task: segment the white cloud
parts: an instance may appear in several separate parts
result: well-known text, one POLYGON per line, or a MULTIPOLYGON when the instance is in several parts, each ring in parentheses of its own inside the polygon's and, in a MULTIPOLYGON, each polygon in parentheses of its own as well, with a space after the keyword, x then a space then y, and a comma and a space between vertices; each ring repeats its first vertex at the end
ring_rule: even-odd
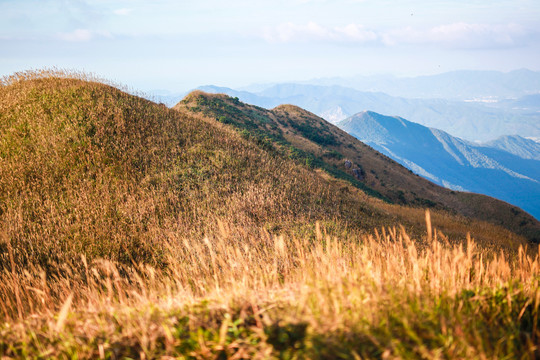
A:
POLYGON ((310 22, 305 25, 300 25, 289 22, 281 24, 274 28, 267 28, 264 33, 264 37, 271 42, 299 42, 317 40, 343 42, 364 42, 375 41, 377 37, 376 33, 370 30, 365 29, 362 25, 356 24, 351 24, 341 27, 326 27, 314 22, 310 22))
POLYGON ((410 44, 423 44, 442 45, 447 47, 464 48, 473 48, 512 47, 522 44, 530 33, 523 27, 514 23, 500 25, 486 24, 473 24, 460 22, 462 23, 445 24, 427 29, 420 29, 409 27, 391 30, 385 33, 381 36, 383 43, 387 45, 410 44))
POLYGON ((134 9, 128 8, 121 8, 113 11, 113 12, 115 15, 126 16, 130 14, 133 10, 134 9))
POLYGON ((88 41, 92 39, 93 35, 91 31, 87 29, 76 29, 76 30, 66 33, 59 33, 58 36, 61 40, 72 42, 83 42, 88 41))
POLYGON ((98 32, 85 29, 77 29, 71 32, 66 32, 58 33, 57 36, 59 39, 70 42, 87 42, 97 37, 107 37, 109 38, 113 36, 108 32, 98 31, 98 32))
POLYGON ((360 42, 375 41, 378 37, 376 33, 370 30, 366 30, 363 26, 356 24, 350 24, 343 27, 336 27, 335 32, 343 39, 350 41, 360 42))
POLYGON ((468 49, 479 48, 505 48, 519 46, 524 44, 535 36, 535 33, 516 23, 501 24, 451 23, 428 28, 411 27, 397 28, 386 30, 378 30, 368 29, 359 24, 349 24, 344 26, 328 27, 315 22, 310 22, 306 24, 297 24, 290 22, 271 28, 265 28, 264 37, 267 41, 281 43, 296 42, 323 41, 346 43, 379 43, 387 46, 408 45, 413 44, 468 49))

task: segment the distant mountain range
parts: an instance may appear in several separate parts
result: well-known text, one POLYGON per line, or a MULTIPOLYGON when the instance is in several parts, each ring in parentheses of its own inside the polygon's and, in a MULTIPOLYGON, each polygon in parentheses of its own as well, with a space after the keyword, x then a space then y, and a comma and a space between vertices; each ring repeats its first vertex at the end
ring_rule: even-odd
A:
POLYGON ((198 89, 210 93, 222 93, 238 98, 242 101, 269 109, 282 104, 291 104, 299 106, 320 116, 330 122, 335 123, 361 111, 369 110, 380 113, 401 116, 426 126, 438 128, 458 137, 473 141, 489 141, 504 135, 514 135, 540 137, 540 96, 530 95, 519 99, 507 100, 495 103, 470 102, 440 99, 410 99, 392 96, 378 92, 365 92, 339 86, 325 86, 302 84, 277 84, 256 93, 215 86, 203 86, 198 89))
POLYGON ((540 160, 540 143, 529 139, 525 139, 519 136, 503 136, 495 140, 485 143, 485 147, 497 148, 518 156, 522 158, 527 159, 540 160))
MULTIPOLYGON (((311 80, 303 83, 314 85, 330 86, 337 85, 362 91, 383 92, 393 96, 409 98, 441 98, 459 100, 498 100, 521 97, 532 94, 538 94, 540 90, 540 72, 523 69, 505 73, 496 71, 480 71, 462 70, 433 75, 413 77, 377 76, 358 76, 347 78, 327 78, 311 80)), ((261 92, 262 88, 258 86, 256 90, 261 92)))
POLYGON ((336 124, 341 128, 365 143, 395 160, 420 175, 436 183, 451 189, 485 194, 506 201, 522 208, 540 219, 540 143, 518 136, 505 136, 485 144, 475 144, 450 135, 443 131, 433 128, 429 128, 406 120, 400 117, 385 116, 371 111, 363 111, 336 124))

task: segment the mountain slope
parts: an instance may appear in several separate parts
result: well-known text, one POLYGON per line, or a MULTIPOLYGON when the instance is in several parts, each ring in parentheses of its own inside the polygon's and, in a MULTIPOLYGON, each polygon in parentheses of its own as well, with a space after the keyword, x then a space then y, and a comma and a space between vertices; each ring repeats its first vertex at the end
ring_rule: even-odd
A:
MULTIPOLYGON (((275 110, 279 119, 288 125, 282 135, 295 145, 287 145, 288 156, 281 156, 282 146, 253 132, 238 132, 235 128, 190 110, 175 111, 93 80, 53 73, 36 74, 30 73, 4 81, 0 89, 0 225, 3 232, 0 248, 0 267, 9 266, 11 253, 16 264, 31 264, 53 273, 60 271, 57 264, 79 264, 82 254, 89 261, 100 258, 126 263, 147 263, 167 268, 169 241, 188 241, 230 232, 237 240, 269 239, 269 234, 314 235, 317 220, 332 234, 351 236, 393 224, 402 224, 418 239, 426 236, 423 208, 409 209, 366 196, 358 187, 375 196, 397 202, 402 198, 415 205, 432 204, 421 195, 424 187, 429 191, 435 186, 426 182, 415 186, 418 195, 400 193, 398 187, 384 184, 386 172, 398 178, 409 172, 377 154, 366 152, 366 157, 380 166, 375 174, 366 169, 365 180, 359 181, 352 172, 343 171, 343 156, 350 157, 357 167, 360 163, 357 149, 369 149, 357 141, 341 155, 323 148, 319 144, 342 142, 353 138, 302 109, 284 106, 275 110), (320 156, 325 159, 328 172, 319 170, 320 156), (323 129, 322 133, 307 125, 312 121, 323 129), (306 123, 293 125, 298 119, 306 119, 306 123)), ((431 217, 437 227, 453 238, 462 239, 469 230, 482 244, 514 250, 524 239, 498 226, 436 211, 444 206, 435 204, 431 217)), ((278 134, 282 126, 268 119, 264 110, 239 103, 236 99, 227 98, 218 103, 250 116, 244 120, 255 129, 264 125, 268 132, 278 134)), ((521 228, 501 216, 496 223, 532 239, 530 232, 531 223, 521 228)), ((509 209, 494 207, 492 199, 482 198, 496 213, 509 209)), ((517 217, 526 222, 526 215, 519 212, 517 217)))
POLYGON ((500 149, 509 146, 517 153, 534 154, 534 141, 515 137, 507 137, 489 145, 481 146, 464 141, 439 130, 425 127, 398 117, 390 117, 371 112, 362 112, 340 122, 338 126, 367 144, 378 150, 419 174, 441 185, 457 190, 463 190, 485 194, 504 200, 522 208, 538 218, 540 217, 540 161, 523 158, 500 149), (519 150, 524 143, 523 151, 519 150), (497 149, 494 144, 499 144, 497 149))
POLYGON ((394 203, 419 207, 427 206, 448 211, 505 226, 538 241, 540 226, 537 220, 515 207, 488 197, 474 194, 455 192, 438 186, 415 175, 390 159, 362 143, 350 135, 311 113, 295 106, 282 105, 270 110, 248 105, 225 95, 212 95, 198 91, 192 93, 174 107, 178 110, 200 113, 234 127, 248 138, 252 138, 263 147, 272 148, 278 154, 326 171, 328 174, 345 180, 369 194, 394 203))
POLYGON ((513 136, 504 136, 483 144, 487 148, 494 148, 506 151, 517 156, 525 159, 540 160, 540 143, 533 140, 524 138, 520 136, 515 135, 513 136))
MULTIPOLYGON (((0 88, 0 226, 14 248, 15 261, 52 268, 55 262, 76 261, 83 253, 88 259, 103 258, 129 263, 148 262, 164 266, 167 240, 173 233, 186 239, 210 236, 220 231, 218 223, 235 230, 238 238, 265 238, 267 230, 291 233, 306 231, 318 220, 333 223, 338 232, 350 228, 356 231, 365 231, 394 221, 395 217, 364 202, 360 196, 344 194, 337 185, 288 159, 275 158, 265 150, 215 120, 175 111, 100 83, 72 78, 55 78, 30 75, 31 80, 12 80, 0 88)), ((0 245, 0 266, 6 265, 8 248, 3 241, 0 245)))

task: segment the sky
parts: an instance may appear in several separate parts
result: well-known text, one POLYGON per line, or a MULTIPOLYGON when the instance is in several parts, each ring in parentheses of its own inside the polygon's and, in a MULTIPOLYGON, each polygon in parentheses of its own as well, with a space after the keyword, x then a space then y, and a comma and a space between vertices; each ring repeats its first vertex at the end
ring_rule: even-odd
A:
POLYGON ((398 76, 426 75, 461 69, 509 71, 522 68, 540 71, 540 0, 393 1, 387 0, 227 0, 0 0, 0 76, 23 70, 53 67, 86 71, 137 90, 150 92, 162 89, 177 93, 208 84, 236 87, 257 83, 298 81, 324 77, 347 77, 361 75, 392 74, 398 76))

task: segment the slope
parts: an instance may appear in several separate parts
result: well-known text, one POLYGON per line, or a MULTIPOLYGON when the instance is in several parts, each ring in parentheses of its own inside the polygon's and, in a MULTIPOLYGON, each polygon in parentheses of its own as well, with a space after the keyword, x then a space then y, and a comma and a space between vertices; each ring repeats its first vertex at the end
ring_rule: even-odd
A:
MULTIPOLYGON (((522 208, 538 218, 540 214, 540 162, 529 159, 525 159, 495 147, 483 146, 464 141, 439 130, 425 127, 398 117, 390 117, 371 112, 361 112, 339 123, 338 126, 360 140, 424 177, 440 185, 453 189, 481 193, 506 201, 522 208)), ((514 141, 514 151, 518 146, 514 141)), ((527 143, 525 138, 522 143, 527 143)))
POLYGON ((314 230, 314 223, 319 220, 339 232, 348 230, 348 223, 353 230, 366 230, 394 222, 394 217, 363 202, 360 196, 346 194, 325 178, 287 159, 278 158, 220 123, 194 114, 183 114, 103 84, 61 74, 37 74, 29 73, 5 80, 0 93, 0 227, 5 234, 0 243, 0 268, 8 264, 8 248, 13 247, 14 262, 55 269, 55 264, 79 260, 82 253, 89 259, 102 258, 128 263, 146 262, 165 267, 165 255, 171 234, 184 239, 211 237, 222 228, 231 228, 237 238, 267 238, 267 231, 297 234, 314 230))
MULTIPOLYGON (((488 220, 531 238, 535 224, 523 212, 509 218, 510 207, 500 206, 492 199, 447 191, 419 178, 345 133, 309 113, 295 107, 282 106, 272 112, 242 104, 236 99, 203 96, 242 114, 251 127, 239 132, 226 123, 235 119, 220 116, 220 122, 192 111, 175 111, 96 81, 45 73, 25 74, 6 80, 0 88, 0 227, 3 233, 0 245, 0 264, 7 267, 11 247, 15 263, 39 265, 46 269, 57 269, 54 264, 79 262, 82 253, 89 259, 104 258, 129 264, 143 262, 166 267, 170 239, 212 238, 223 229, 229 229, 237 239, 268 239, 268 233, 296 235, 314 234, 316 221, 320 221, 329 232, 339 235, 371 232, 375 228, 402 223, 417 239, 425 236, 423 205, 488 220), (342 164, 347 157, 353 164, 349 172, 342 164), (415 209, 392 205, 387 202, 414 205, 415 209), (388 202, 365 196, 364 191, 388 202), (276 143, 282 130, 283 145, 276 143), (487 214, 482 208, 490 209, 494 215, 487 214), (473 205, 465 204, 469 196, 473 205)), ((477 222, 471 235, 486 244, 515 248, 520 238, 500 228, 477 222)), ((432 219, 439 229, 456 239, 463 239, 471 227, 471 220, 435 211, 432 219)))
POLYGON ((237 128, 246 137, 255 139, 262 147, 270 148, 275 147, 281 155, 323 170, 334 177, 341 178, 345 180, 369 194, 389 202, 416 207, 426 206, 447 211, 504 226, 533 240, 538 242, 540 226, 539 222, 516 207, 488 197, 475 194, 455 192, 436 185, 415 175, 400 165, 315 115, 295 106, 284 105, 268 110, 242 103, 236 98, 231 98, 225 95, 212 95, 197 91, 189 95, 174 108, 195 113, 201 113, 237 128))
POLYGON ((539 142, 516 135, 511 136, 503 136, 487 143, 483 144, 484 147, 488 148, 493 148, 502 150, 508 152, 524 159, 539 160, 540 162, 540 144, 539 142))

